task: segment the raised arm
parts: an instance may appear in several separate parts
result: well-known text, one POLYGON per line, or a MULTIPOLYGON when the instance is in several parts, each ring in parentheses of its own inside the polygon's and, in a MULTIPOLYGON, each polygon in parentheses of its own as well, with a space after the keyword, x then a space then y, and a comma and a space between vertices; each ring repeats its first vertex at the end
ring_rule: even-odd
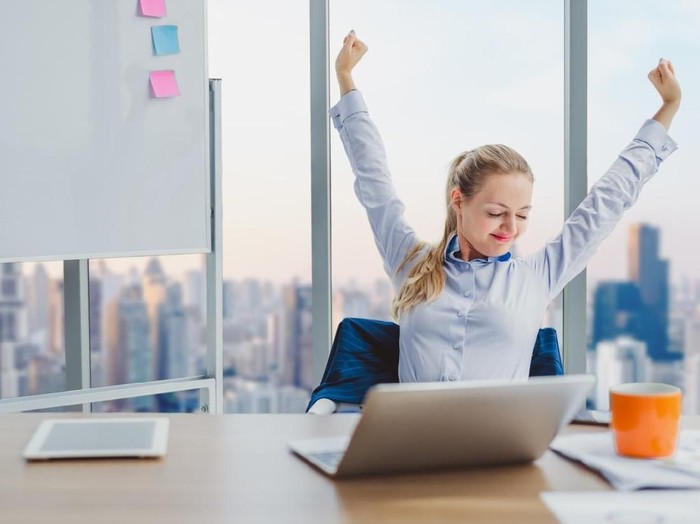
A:
POLYGON ((584 269, 600 244, 616 226, 625 211, 636 202, 642 187, 656 172, 662 161, 678 147, 667 132, 680 105, 681 93, 672 64, 662 59, 657 66, 647 76, 662 98, 662 106, 651 119, 646 121, 630 145, 624 149, 608 171, 592 187, 589 193, 566 221, 559 236, 548 242, 545 247, 526 258, 533 271, 543 279, 546 294, 551 300, 562 290, 565 285, 584 269))
POLYGON ((355 193, 366 211, 377 247, 383 260, 385 271, 393 279, 397 268, 405 258, 408 252, 416 243, 415 233, 407 224, 404 217, 404 207, 397 195, 390 175, 384 146, 377 128, 370 118, 361 93, 357 91, 352 76, 352 70, 366 52, 368 47, 356 37, 352 30, 346 37, 336 60, 336 72, 340 88, 341 100, 329 110, 334 126, 338 130, 355 177, 355 193))

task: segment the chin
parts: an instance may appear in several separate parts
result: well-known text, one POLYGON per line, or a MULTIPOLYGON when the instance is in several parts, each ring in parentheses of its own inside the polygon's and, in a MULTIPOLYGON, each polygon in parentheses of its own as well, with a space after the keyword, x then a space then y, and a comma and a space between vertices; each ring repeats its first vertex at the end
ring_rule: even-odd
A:
POLYGON ((489 249, 482 251, 486 257, 498 257, 503 255, 510 251, 512 247, 512 242, 507 244, 500 244, 497 246, 493 246, 489 249))

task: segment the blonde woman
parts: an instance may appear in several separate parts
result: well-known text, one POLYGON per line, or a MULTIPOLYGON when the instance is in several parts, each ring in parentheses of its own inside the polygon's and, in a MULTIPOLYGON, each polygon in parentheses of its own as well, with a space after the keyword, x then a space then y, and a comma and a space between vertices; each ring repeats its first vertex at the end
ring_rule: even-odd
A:
POLYGON ((629 207, 635 202, 643 185, 656 173, 661 162, 678 147, 667 133, 680 104, 681 93, 671 62, 662 59, 647 76, 662 98, 661 108, 643 124, 639 132, 566 221, 560 234, 538 251, 524 258, 511 257, 509 250, 514 241, 526 232, 534 179, 530 167, 523 157, 505 145, 484 145, 457 155, 449 169, 446 192, 447 217, 441 242, 434 246, 420 241, 405 220, 403 206, 393 186, 381 138, 354 83, 351 73, 368 49, 352 30, 346 37, 335 64, 342 99, 329 111, 355 174, 355 192, 367 213, 376 243, 396 293, 391 312, 400 323, 399 379, 403 382, 444 381, 479 379, 527 379, 533 346, 546 306, 584 268, 603 239, 609 234, 629 207))

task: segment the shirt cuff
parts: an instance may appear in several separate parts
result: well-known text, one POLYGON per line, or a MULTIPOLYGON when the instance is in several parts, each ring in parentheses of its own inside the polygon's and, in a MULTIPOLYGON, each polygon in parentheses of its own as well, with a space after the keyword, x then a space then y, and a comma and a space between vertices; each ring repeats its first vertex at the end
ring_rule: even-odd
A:
POLYGON ((663 161, 678 148, 677 144, 668 134, 666 130, 660 122, 649 118, 641 127, 635 139, 647 143, 654 151, 657 158, 663 161))
POLYGON ((361 93, 356 89, 350 91, 341 97, 338 103, 329 109, 329 113, 332 119, 334 127, 340 130, 346 118, 354 114, 360 112, 368 112, 367 108, 361 93))

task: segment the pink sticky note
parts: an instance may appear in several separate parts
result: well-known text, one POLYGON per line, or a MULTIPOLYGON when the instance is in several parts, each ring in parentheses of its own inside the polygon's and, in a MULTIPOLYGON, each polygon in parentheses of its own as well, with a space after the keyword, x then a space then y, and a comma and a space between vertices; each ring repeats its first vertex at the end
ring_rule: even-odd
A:
POLYGON ((152 17, 166 17, 166 9, 165 0, 139 0, 139 14, 143 16, 152 17))
POLYGON ((175 71, 171 70, 164 70, 160 71, 150 71, 150 81, 151 93, 154 98, 160 98, 175 97, 180 95, 180 93, 175 75, 175 71))

